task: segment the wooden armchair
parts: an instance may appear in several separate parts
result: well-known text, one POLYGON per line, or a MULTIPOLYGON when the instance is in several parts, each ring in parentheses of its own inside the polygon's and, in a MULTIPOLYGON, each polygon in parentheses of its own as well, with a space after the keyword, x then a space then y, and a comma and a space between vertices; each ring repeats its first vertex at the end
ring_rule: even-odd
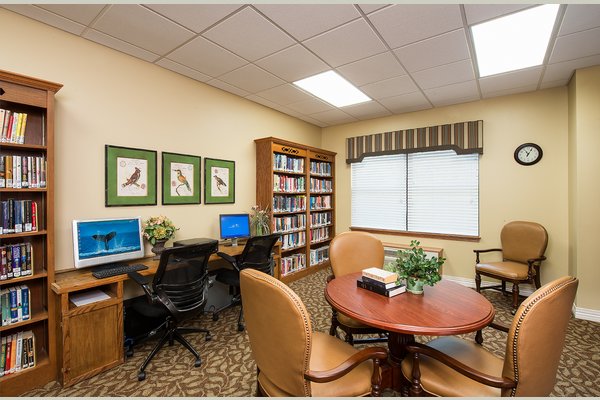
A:
POLYGON ((502 249, 474 250, 476 256, 475 279, 477 293, 484 289, 497 289, 506 294, 506 281, 513 283, 512 294, 513 309, 517 309, 519 298, 519 283, 533 283, 538 290, 541 286, 540 279, 540 266, 542 261, 546 259, 544 255, 548 240, 548 235, 544 227, 538 223, 522 221, 514 221, 506 224, 501 231, 501 237, 502 249), (480 258, 480 253, 502 252, 502 261, 481 263, 480 258), (501 284, 491 286, 481 287, 481 275, 501 280, 501 284))
POLYGON ((435 395, 440 396, 474 397, 501 396, 548 396, 554 388, 558 366, 564 344, 567 327, 579 280, 573 277, 563 277, 549 283, 536 291, 521 304, 508 331, 505 358, 499 358, 473 342, 453 337, 445 337, 433 340, 426 345, 414 344, 407 346, 409 354, 401 364, 402 374, 409 384, 404 392, 413 396, 435 395))
POLYGON ((313 332, 310 317, 300 298, 287 286, 273 277, 253 269, 245 269, 240 272, 241 292, 245 309, 246 329, 250 342, 251 351, 257 365, 257 396, 300 397, 314 396, 321 397, 380 395, 382 378, 380 365, 388 358, 386 348, 378 347, 367 348, 360 351, 336 338, 320 332, 313 332))

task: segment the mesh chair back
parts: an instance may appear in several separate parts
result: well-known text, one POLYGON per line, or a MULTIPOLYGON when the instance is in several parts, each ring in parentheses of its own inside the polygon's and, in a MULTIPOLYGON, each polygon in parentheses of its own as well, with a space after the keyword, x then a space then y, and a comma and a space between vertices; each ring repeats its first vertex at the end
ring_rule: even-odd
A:
POLYGON ((207 266, 210 255, 216 252, 218 248, 218 242, 215 240, 208 243, 170 248, 165 249, 161 255, 159 265, 152 284, 154 290, 160 301, 177 321, 181 321, 197 315, 203 308, 207 300, 208 280, 207 266))
POLYGON ((248 268, 252 268, 272 275, 272 263, 273 265, 272 251, 274 246, 280 238, 280 234, 273 234, 269 235, 251 237, 247 242, 243 251, 238 260, 238 264, 241 270, 248 268))

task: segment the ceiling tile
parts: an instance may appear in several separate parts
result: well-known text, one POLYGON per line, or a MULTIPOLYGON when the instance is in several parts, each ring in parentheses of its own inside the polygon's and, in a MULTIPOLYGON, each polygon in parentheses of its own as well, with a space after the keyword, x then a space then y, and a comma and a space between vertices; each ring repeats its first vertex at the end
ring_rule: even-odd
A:
POLYGON ((304 114, 296 112, 297 111, 290 110, 289 115, 310 123, 317 126, 324 127, 329 125, 308 116, 304 114))
POLYGON ((256 93, 256 95, 271 101, 279 104, 286 105, 292 103, 296 103, 301 101, 314 99, 312 96, 306 93, 292 84, 287 84, 279 86, 256 93))
POLYGON ((596 4, 595 5, 589 4, 568 4, 558 36, 562 36, 598 27, 600 26, 600 5, 596 4))
POLYGON ((503 88, 499 90, 495 91, 483 91, 482 89, 482 94, 483 98, 489 98, 509 95, 528 92, 536 90, 538 85, 527 85, 519 87, 511 88, 503 88))
POLYGON ((255 62, 255 64, 261 67, 279 77, 287 81, 291 82, 302 79, 306 77, 311 76, 330 69, 324 62, 314 55, 301 45, 295 45, 269 56, 255 62))
POLYGON ((202 37, 197 37, 166 56, 167 58, 181 64, 184 64, 205 74, 215 77, 233 70, 247 64, 247 61, 230 52, 202 37))
POLYGON ((564 79, 566 80, 550 81, 546 82, 542 82, 540 86, 540 89, 544 89, 556 87, 564 86, 568 84, 569 83, 569 79, 564 79))
POLYGON ((177 23, 197 33, 201 32, 212 25, 216 23, 228 15, 241 8, 242 4, 150 4, 145 6, 177 23))
POLYGON ((418 88, 409 76, 405 75, 381 81, 363 86, 359 88, 370 97, 374 99, 380 99, 418 91, 418 88))
POLYGON ((465 4, 464 6, 467 23, 469 25, 474 25, 486 21, 510 14, 533 6, 530 4, 465 4))
POLYGON ((480 99, 478 91, 477 84, 475 80, 464 82, 449 85, 426 90, 424 92, 428 99, 437 107, 466 102, 478 100, 480 99))
POLYGON ((164 58, 156 62, 156 64, 162 67, 191 78, 201 82, 205 82, 213 78, 211 77, 188 67, 164 58))
POLYGON ((231 85, 225 82, 221 81, 217 79, 213 79, 209 81, 208 80, 207 84, 242 97, 248 96, 250 93, 237 87, 231 85))
POLYGON ((394 50, 400 61, 409 72, 417 71, 470 58, 469 48, 468 47, 464 29, 460 29, 455 31, 444 34, 406 46, 394 50))
POLYGON ((86 27, 79 23, 73 22, 73 21, 33 5, 9 4, 3 4, 1 7, 49 25, 76 35, 80 35, 84 31, 86 27))
POLYGON ((94 29, 124 41, 141 48, 157 54, 162 55, 192 38, 194 34, 190 31, 147 9, 139 5, 131 4, 113 4, 93 25, 94 29))
POLYGON ((549 62, 554 63, 591 56, 600 54, 600 28, 595 28, 589 30, 558 37, 554 46, 549 62))
POLYGON ((389 6, 389 4, 361 4, 357 6, 366 14, 368 14, 385 7, 389 6))
POLYGON ((257 4, 255 7, 283 29, 298 40, 302 41, 348 22, 361 16, 352 4, 257 4))
POLYGON ((412 74, 415 81, 422 89, 428 89, 476 79, 475 76, 472 64, 470 59, 469 59, 447 64, 441 66, 419 71, 412 74))
POLYGON ((252 93, 261 91, 283 84, 284 81, 269 73, 251 64, 245 66, 220 76, 219 79, 225 82, 252 93))
POLYGON ((417 5, 403 4, 385 8, 379 11, 372 13, 368 17, 381 34, 391 48, 395 48, 428 38, 463 27, 463 23, 459 5, 452 4, 448 5, 444 4, 421 4, 417 5))
POLYGON ((343 111, 348 114, 361 120, 366 119, 381 117, 392 115, 392 113, 384 107, 375 101, 370 101, 358 104, 344 107, 343 111))
POLYGON ((533 86, 537 86, 544 67, 535 67, 527 69, 481 78, 479 80, 482 95, 485 97, 489 94, 498 92, 504 90, 510 91, 516 88, 521 88, 533 86))
POLYGON ((254 9, 248 7, 203 33, 204 36, 226 48, 238 55, 250 61, 254 61, 294 44, 294 40, 281 30, 255 11, 254 9))
POLYGON ((94 30, 89 30, 84 33, 82 37, 108 47, 141 59, 149 62, 153 62, 159 58, 159 55, 153 53, 140 48, 105 34, 94 30))
POLYGON ((362 60, 339 67, 338 70, 342 75, 356 86, 360 86, 378 81, 400 75, 406 75, 405 71, 391 52, 386 52, 362 60))
POLYGON ((88 25, 95 19, 105 6, 104 4, 41 4, 37 6, 51 12, 69 19, 73 21, 84 25, 88 25))
POLYGON ((382 104, 388 109, 394 113, 401 113, 417 111, 432 108, 428 101, 421 92, 414 92, 407 94, 386 98, 379 101, 382 104))
POLYGON ((547 82, 570 79, 574 71, 578 69, 596 65, 600 65, 600 55, 596 55, 594 56, 586 57, 554 64, 550 64, 546 67, 543 78, 543 82, 547 82))
POLYGON ((365 21, 361 19, 350 23, 303 42, 303 44, 311 50, 331 66, 335 67, 371 56, 385 51, 387 49, 371 28, 365 21))
POLYGON ((288 104, 287 107, 291 108, 291 109, 304 114, 311 114, 315 113, 330 110, 334 107, 325 102, 315 98, 311 99, 302 101, 295 103, 288 104))
POLYGON ((309 116, 315 119, 331 125, 347 123, 356 121, 356 118, 349 115, 338 109, 334 109, 318 113, 312 114, 309 116))

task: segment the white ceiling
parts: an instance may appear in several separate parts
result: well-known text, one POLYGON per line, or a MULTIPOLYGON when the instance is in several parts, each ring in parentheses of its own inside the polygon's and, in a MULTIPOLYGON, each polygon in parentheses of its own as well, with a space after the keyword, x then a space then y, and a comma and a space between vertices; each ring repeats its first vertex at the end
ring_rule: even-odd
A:
POLYGON ((516 93, 565 85, 575 69, 600 64, 600 4, 572 4, 562 5, 544 65, 485 78, 478 77, 469 26, 532 6, 520 4, 426 4, 364 5, 342 4, 107 4, 6 4, 2 7, 280 111, 322 127, 516 93), (295 87, 292 82, 333 68, 374 100, 358 105, 336 108, 295 87))

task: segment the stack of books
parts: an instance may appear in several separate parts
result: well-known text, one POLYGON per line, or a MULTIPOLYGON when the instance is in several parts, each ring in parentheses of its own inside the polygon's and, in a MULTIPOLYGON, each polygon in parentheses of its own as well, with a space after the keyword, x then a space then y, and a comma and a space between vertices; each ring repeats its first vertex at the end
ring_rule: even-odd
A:
POLYGON ((363 288, 388 297, 392 297, 405 292, 406 288, 404 284, 396 284, 397 278, 397 273, 386 271, 380 268, 373 267, 362 270, 362 276, 357 281, 357 287, 363 288))

